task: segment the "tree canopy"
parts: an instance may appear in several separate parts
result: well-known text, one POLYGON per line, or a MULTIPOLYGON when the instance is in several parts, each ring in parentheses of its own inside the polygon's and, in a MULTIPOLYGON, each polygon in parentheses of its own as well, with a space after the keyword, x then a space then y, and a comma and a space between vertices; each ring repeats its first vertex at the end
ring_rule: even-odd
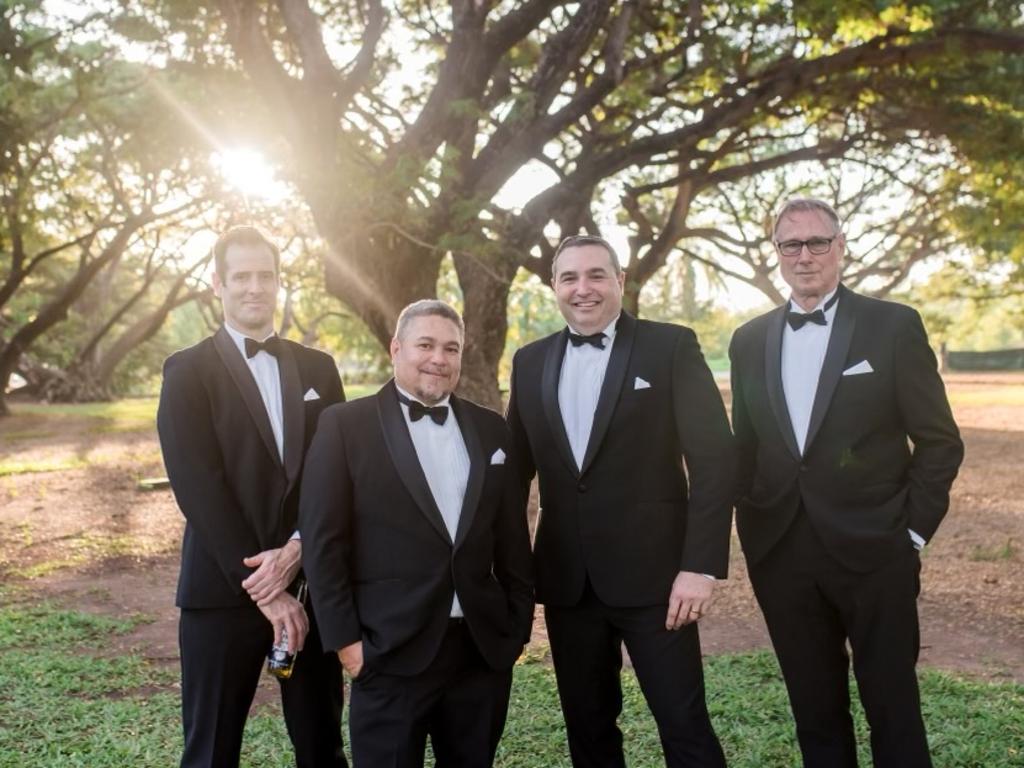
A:
POLYGON ((100 17, 79 19, 79 39, 102 41, 157 74, 145 92, 175 131, 173 147, 190 144, 195 153, 241 144, 259 147, 302 199, 321 243, 326 288, 385 345, 401 306, 434 293, 447 255, 452 257, 468 327, 462 388, 471 396, 496 406, 498 365, 507 339, 510 288, 520 272, 547 279, 554 246, 565 235, 624 228, 628 234, 627 307, 639 312, 642 288, 669 263, 689 264, 746 281, 772 299, 779 298, 765 223, 777 200, 799 190, 832 198, 863 234, 846 277, 883 294, 901 283, 914 262, 963 250, 1013 257, 1015 233, 986 214, 1019 205, 1024 37, 1021 3, 1002 0, 905 2, 811 1, 798 3, 613 0, 221 0, 213 5, 184 0, 122 0, 100 17))

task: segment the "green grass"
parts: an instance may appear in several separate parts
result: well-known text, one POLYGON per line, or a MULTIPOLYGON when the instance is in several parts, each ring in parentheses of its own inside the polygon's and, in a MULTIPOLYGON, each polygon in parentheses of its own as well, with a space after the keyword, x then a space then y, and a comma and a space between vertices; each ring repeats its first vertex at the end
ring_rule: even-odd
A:
MULTIPOLYGON (((24 414, 54 418, 59 417, 54 426, 53 434, 60 434, 61 423, 67 419, 85 422, 89 430, 99 433, 112 432, 126 432, 152 429, 155 424, 156 412, 158 401, 156 397, 146 397, 120 400, 103 403, 60 404, 30 403, 19 403, 12 406, 12 413, 16 415, 24 414)), ((44 429, 25 431, 32 436, 48 436, 48 432, 44 429)))
POLYGON ((56 472, 83 468, 89 465, 89 461, 76 457, 63 457, 61 458, 45 459, 34 461, 6 461, 0 462, 0 477, 12 475, 42 473, 56 472))
POLYGON ((351 384, 345 383, 344 385, 346 400, 352 400, 374 394, 381 388, 382 383, 360 384, 351 384))
POLYGON ((976 546, 972 551, 970 555, 970 560, 977 562, 988 562, 1004 560, 1015 560, 1018 551, 1011 538, 1008 538, 1004 543, 988 547, 976 546))
POLYGON ((723 356, 721 357, 709 357, 705 359, 710 369, 714 373, 722 373, 730 371, 730 362, 728 356, 723 356))
MULTIPOLYGON (((141 618, 111 619, 66 610, 47 602, 29 603, 27 592, 0 591, 0 768, 88 766, 92 768, 161 767, 175 764, 182 748, 176 665, 153 666, 134 654, 116 659, 103 656, 111 639, 130 631, 141 618)), ((947 768, 997 768, 1024 765, 1024 685, 970 682, 927 670, 920 677, 935 764, 947 768)), ((788 707, 773 656, 763 653, 709 658, 706 667, 709 708, 732 768, 772 768, 799 764, 788 707)), ((502 768, 559 768, 570 765, 552 672, 542 660, 530 659, 516 667, 509 719, 496 764, 502 768)), ((651 768, 662 765, 656 732, 632 674, 624 674, 625 705, 622 721, 630 767, 651 768)), ((242 765, 284 767, 293 765, 283 723, 275 706, 257 711, 248 724, 242 765)), ((857 712, 861 765, 870 765, 864 716, 857 712)))
MULTIPOLYGON (((42 559, 18 571, 19 578, 30 579, 42 577, 62 569, 76 567, 121 556, 148 557, 176 551, 178 547, 177 541, 153 542, 129 534, 109 535, 87 531, 66 538, 59 554, 51 559, 42 559)), ((31 539, 31 532, 24 535, 31 539)), ((0 564, 4 560, 0 554, 0 564)))

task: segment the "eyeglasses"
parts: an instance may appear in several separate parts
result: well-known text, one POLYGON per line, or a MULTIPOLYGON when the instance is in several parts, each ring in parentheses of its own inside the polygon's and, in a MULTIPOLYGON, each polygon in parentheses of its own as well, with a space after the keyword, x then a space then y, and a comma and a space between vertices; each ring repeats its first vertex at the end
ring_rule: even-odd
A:
POLYGON ((805 240, 789 240, 775 243, 782 255, 790 257, 799 256, 805 245, 811 254, 816 255, 822 255, 828 252, 832 244, 837 239, 836 237, 830 238, 816 237, 805 240))

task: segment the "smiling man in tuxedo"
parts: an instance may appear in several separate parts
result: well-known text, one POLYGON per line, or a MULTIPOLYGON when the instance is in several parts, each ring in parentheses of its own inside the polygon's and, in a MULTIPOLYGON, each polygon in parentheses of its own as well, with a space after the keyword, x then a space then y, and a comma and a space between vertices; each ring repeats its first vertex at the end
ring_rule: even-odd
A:
POLYGON ((620 679, 623 641, 656 721, 668 766, 723 766, 725 761, 706 709, 697 622, 709 609, 715 579, 727 575, 733 493, 733 445, 723 402, 691 329, 637 319, 622 310, 623 272, 612 246, 597 236, 568 237, 557 249, 552 266, 552 283, 567 329, 519 349, 514 358, 508 418, 522 469, 524 488, 538 474, 541 508, 535 542, 538 601, 545 605, 545 618, 574 767, 624 767, 622 735, 616 723, 622 707, 620 679))
POLYGON ((346 766, 341 737, 341 671, 336 657, 323 654, 315 632, 306 637, 314 618, 295 597, 302 543, 296 532, 301 469, 320 411, 345 397, 332 357, 273 335, 273 318, 279 285, 279 251, 257 228, 240 225, 224 233, 215 244, 214 294, 221 300, 225 324, 212 336, 166 360, 157 421, 163 456, 174 495, 186 519, 177 595, 184 732, 183 768, 230 768, 238 765, 244 725, 268 651, 286 635, 290 649, 300 650, 291 678, 280 681, 284 715, 299 768, 339 768, 346 766))
POLYGON ((531 561, 524 497, 519 488, 510 437, 501 416, 452 394, 459 379, 464 339, 463 319, 447 303, 425 299, 403 309, 390 348, 395 376, 377 394, 328 409, 322 416, 305 470, 300 515, 304 563, 325 649, 335 650, 352 679, 350 722, 353 762, 360 768, 418 768, 422 765, 428 736, 438 765, 453 768, 490 767, 504 726, 509 699, 512 667, 529 637, 533 608, 531 561))
POLYGON ((782 276, 792 290, 790 302, 738 328, 731 343, 733 422, 740 457, 737 526, 755 593, 763 612, 787 686, 805 767, 840 768, 857 765, 853 726, 849 710, 847 641, 851 647, 858 688, 871 730, 871 749, 876 768, 913 768, 931 766, 915 671, 919 642, 916 600, 919 591, 920 549, 932 537, 947 510, 950 488, 962 459, 963 448, 921 319, 910 307, 860 296, 839 284, 845 240, 837 213, 826 203, 816 199, 792 199, 778 213, 773 233, 782 276))

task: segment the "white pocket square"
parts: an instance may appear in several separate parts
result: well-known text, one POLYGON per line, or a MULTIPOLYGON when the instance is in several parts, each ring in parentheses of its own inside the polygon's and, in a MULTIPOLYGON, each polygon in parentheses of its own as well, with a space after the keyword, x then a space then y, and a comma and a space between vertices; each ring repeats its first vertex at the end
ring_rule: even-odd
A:
POLYGON ((872 373, 874 370, 868 361, 865 359, 858 363, 843 371, 842 376, 848 376, 872 373))
POLYGON ((635 377, 634 388, 636 390, 651 388, 651 384, 640 376, 635 377))
POLYGON ((306 392, 303 398, 306 402, 320 399, 319 394, 313 388, 309 388, 306 392))
POLYGON ((506 455, 504 451, 499 447, 492 455, 490 461, 490 465, 500 465, 504 464, 506 459, 506 455))

